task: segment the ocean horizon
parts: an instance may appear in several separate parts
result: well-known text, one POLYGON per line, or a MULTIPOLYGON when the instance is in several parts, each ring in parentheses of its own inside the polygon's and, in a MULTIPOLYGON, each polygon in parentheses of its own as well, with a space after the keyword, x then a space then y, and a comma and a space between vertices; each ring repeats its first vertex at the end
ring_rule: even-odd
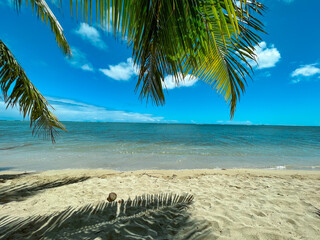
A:
POLYGON ((33 171, 55 170, 59 169, 100 168, 117 170, 164 169, 207 169, 240 168, 277 169, 320 170, 320 127, 314 126, 292 126, 197 124, 159 123, 64 122, 68 132, 64 132, 57 136, 55 144, 41 138, 32 136, 28 121, 0 121, 0 170, 33 171))

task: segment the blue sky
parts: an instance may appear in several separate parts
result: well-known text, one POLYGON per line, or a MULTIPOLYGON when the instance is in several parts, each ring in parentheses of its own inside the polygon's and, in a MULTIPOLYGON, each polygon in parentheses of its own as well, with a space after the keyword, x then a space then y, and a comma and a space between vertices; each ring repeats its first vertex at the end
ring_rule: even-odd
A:
MULTIPOLYGON (((56 109, 55 114, 63 121, 108 121, 197 123, 297 125, 320 125, 320 54, 320 38, 318 10, 320 6, 320 2, 316 0, 308 0, 308 4, 302 0, 280 0, 264 1, 268 8, 262 20, 269 35, 262 35, 263 40, 257 50, 259 66, 255 66, 255 73, 238 105, 234 120, 230 122, 229 107, 210 86, 205 84, 199 79, 186 79, 184 86, 176 87, 171 82, 171 77, 167 76, 166 104, 160 108, 140 101, 134 91, 137 79, 136 74, 137 70, 133 68, 131 58, 131 49, 123 42, 115 40, 113 36, 95 25, 91 26, 70 16, 69 1, 64 0, 63 12, 47 1, 64 29, 64 33, 73 51, 73 59, 69 60, 62 54, 49 27, 38 19, 24 3, 19 14, 7 3, 11 0, 1 0, 0 5, 0 39, 7 44, 34 84, 56 109)), ((22 119, 16 109, 5 110, 4 102, 0 100, 0 120, 22 119)))

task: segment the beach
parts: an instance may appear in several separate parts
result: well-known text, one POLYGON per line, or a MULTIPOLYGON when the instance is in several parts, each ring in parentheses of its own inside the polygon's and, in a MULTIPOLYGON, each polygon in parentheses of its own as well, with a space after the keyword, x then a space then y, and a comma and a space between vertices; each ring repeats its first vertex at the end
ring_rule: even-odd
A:
POLYGON ((320 62, 319 58, 320 46, 315 40, 320 38, 320 32, 316 31, 320 1, 299 1, 289 0, 267 1, 252 0, 248 1, 227 0, 205 1, 92 1, 0 0, 1 29, 0 36, 0 240, 269 240, 320 240, 320 62))
MULTIPOLYGON (((320 218, 319 214, 320 204, 320 171, 236 169, 216 170, 158 170, 118 171, 99 169, 71 169, 39 172, 31 172, 27 174, 5 171, 1 172, 0 176, 2 189, 12 186, 45 186, 41 188, 34 188, 26 194, 11 196, 7 199, 2 195, 0 210, 0 217, 7 216, 23 218, 38 215, 48 215, 56 212, 60 212, 70 207, 80 208, 88 204, 96 204, 107 199, 109 193, 114 191, 117 195, 117 200, 131 198, 148 194, 170 193, 177 194, 190 194, 194 196, 193 202, 187 210, 193 220, 205 222, 210 232, 204 239, 319 239, 320 233, 320 218), (49 183, 58 181, 62 183, 55 186, 44 187, 49 183)), ((89 239, 105 239, 94 232, 89 239)))

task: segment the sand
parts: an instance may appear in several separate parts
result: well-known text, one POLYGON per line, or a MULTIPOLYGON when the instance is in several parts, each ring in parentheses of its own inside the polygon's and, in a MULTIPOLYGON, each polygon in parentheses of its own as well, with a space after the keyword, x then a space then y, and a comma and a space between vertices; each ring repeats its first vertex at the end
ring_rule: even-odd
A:
MULTIPOLYGON (((15 196, 17 201, 13 199, 0 203, 0 216, 12 216, 24 218, 28 216, 50 214, 56 211, 62 211, 69 207, 80 207, 89 204, 94 204, 106 200, 110 192, 115 192, 119 199, 133 198, 138 195, 164 193, 190 194, 194 195, 194 201, 188 210, 193 219, 207 222, 211 232, 207 239, 320 239, 320 216, 317 212, 320 208, 320 171, 264 170, 248 170, 244 169, 220 170, 184 170, 178 171, 156 170, 145 170, 130 172, 119 172, 108 170, 98 169, 94 170, 60 170, 14 176, 15 172, 0 172, 0 189, 12 186, 39 184, 49 183, 58 180, 67 180, 73 178, 82 178, 77 182, 59 185, 41 189, 34 189, 33 194, 26 194, 22 200, 15 196)), ((92 235, 92 239, 102 239, 98 235, 92 235)))

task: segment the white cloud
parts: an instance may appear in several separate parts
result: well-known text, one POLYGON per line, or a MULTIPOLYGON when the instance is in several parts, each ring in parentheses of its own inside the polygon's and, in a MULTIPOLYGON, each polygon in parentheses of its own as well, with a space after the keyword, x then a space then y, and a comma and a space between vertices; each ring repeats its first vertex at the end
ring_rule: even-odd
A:
POLYGON ((82 39, 87 40, 94 46, 101 49, 106 49, 107 47, 107 46, 103 41, 101 38, 100 34, 97 29, 91 26, 86 23, 81 23, 78 29, 74 31, 76 32, 75 33, 79 35, 82 39))
POLYGON ((311 65, 307 65, 301 66, 294 71, 291 75, 292 77, 301 76, 307 77, 312 76, 318 74, 320 74, 320 68, 319 68, 315 66, 317 64, 309 64, 311 65))
MULTIPOLYGON (((189 74, 185 76, 184 80, 180 81, 178 85, 176 84, 175 79, 173 75, 169 75, 165 77, 164 82, 163 84, 162 82, 163 88, 169 89, 168 90, 181 87, 190 87, 194 85, 198 80, 197 78, 189 74)), ((182 78, 181 73, 179 78, 182 78)))
POLYGON ((256 59, 258 63, 258 66, 254 61, 250 60, 249 59, 249 63, 253 66, 257 67, 259 69, 270 68, 275 66, 278 61, 279 63, 279 61, 281 57, 280 52, 272 44, 268 49, 266 42, 262 42, 258 44, 260 45, 255 47, 256 59))
MULTIPOLYGON (((46 97, 46 98, 55 110, 54 113, 61 121, 81 121, 104 122, 163 122, 165 118, 161 117, 156 117, 149 114, 145 114, 115 110, 110 110, 104 107, 100 107, 79 102, 67 99, 61 99, 50 97, 46 97)), ((22 118, 19 112, 16 108, 12 109, 5 110, 5 106, 4 102, 0 100, 0 119, 5 120, 21 120, 22 118)))
POLYGON ((91 63, 89 63, 87 59, 85 54, 81 51, 78 49, 74 47, 71 47, 72 54, 72 58, 66 58, 69 63, 73 66, 77 68, 79 68, 85 71, 94 71, 93 67, 92 67, 91 63))
POLYGON ((128 58, 126 62, 122 62, 116 65, 109 65, 107 69, 99 69, 103 74, 115 80, 122 81, 128 81, 132 76, 137 75, 138 75, 138 68, 134 66, 132 58, 128 58))
POLYGON ((296 69, 291 73, 291 77, 293 78, 292 83, 298 83, 302 81, 303 80, 309 81, 314 78, 319 79, 320 77, 320 68, 316 66, 318 65, 315 63, 316 64, 303 65, 296 69))
POLYGON ((88 64, 84 64, 86 65, 81 66, 81 69, 87 71, 93 71, 93 68, 88 64))

